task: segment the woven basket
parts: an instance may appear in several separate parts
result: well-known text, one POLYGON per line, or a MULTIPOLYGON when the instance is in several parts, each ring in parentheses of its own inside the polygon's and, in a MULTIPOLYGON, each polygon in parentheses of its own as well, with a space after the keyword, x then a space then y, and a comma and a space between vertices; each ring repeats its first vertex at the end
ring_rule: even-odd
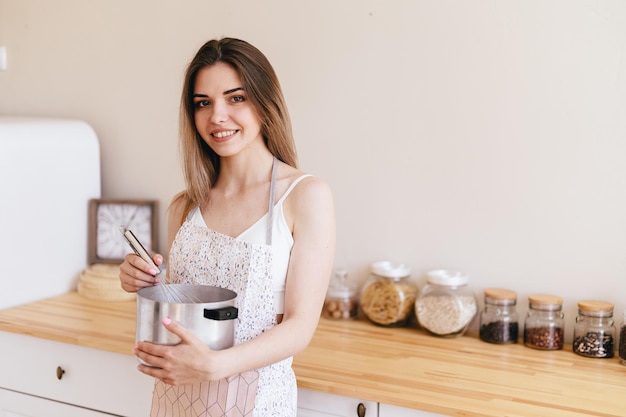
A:
POLYGON ((132 293, 128 293, 121 288, 119 278, 119 265, 109 264, 93 264, 81 272, 78 284, 78 293, 83 297, 96 300, 113 301, 131 301, 136 299, 136 294, 132 293))

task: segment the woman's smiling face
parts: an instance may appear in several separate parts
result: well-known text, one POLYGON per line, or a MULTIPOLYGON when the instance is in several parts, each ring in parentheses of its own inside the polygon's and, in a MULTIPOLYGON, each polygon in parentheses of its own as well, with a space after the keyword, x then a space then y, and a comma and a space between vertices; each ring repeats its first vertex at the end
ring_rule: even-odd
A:
POLYGON ((214 152, 221 157, 232 156, 250 145, 258 142, 262 144, 261 123, 252 104, 248 101, 248 97, 238 74, 233 68, 221 61, 213 65, 205 67, 198 71, 195 81, 193 99, 195 112, 194 117, 196 128, 201 136, 214 152))

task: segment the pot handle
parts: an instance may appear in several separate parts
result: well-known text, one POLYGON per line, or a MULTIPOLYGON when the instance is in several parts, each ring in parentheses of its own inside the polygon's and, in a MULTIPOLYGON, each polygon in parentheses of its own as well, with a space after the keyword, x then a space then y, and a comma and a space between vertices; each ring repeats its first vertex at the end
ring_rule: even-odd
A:
POLYGON ((238 309, 235 307, 230 306, 214 309, 204 309, 204 318, 215 320, 227 320, 234 319, 238 317, 238 309))

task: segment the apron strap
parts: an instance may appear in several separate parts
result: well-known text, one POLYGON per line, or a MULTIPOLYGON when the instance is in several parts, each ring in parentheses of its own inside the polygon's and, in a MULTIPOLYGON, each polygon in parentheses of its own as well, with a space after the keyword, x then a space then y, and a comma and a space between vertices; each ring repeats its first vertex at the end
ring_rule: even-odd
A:
POLYGON ((273 220, 274 203, 275 195, 275 188, 277 173, 277 159, 278 158, 274 157, 273 162, 272 173, 271 177, 270 190, 269 202, 268 215, 266 235, 266 243, 271 246, 272 242, 273 220))

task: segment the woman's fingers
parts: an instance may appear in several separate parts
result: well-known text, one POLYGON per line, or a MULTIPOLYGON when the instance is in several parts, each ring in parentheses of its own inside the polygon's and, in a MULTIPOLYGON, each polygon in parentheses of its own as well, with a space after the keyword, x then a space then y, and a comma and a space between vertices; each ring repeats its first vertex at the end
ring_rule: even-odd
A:
MULTIPOLYGON (((153 285, 156 283, 160 282, 158 274, 161 271, 154 271, 145 261, 135 254, 127 254, 123 262, 120 266, 120 279, 121 287, 126 291, 131 292, 135 292, 144 287, 153 285)), ((163 260, 160 255, 155 255, 155 261, 157 264, 161 264, 163 260)))
POLYGON ((204 362, 209 349, 191 332, 175 321, 168 317, 163 319, 162 324, 171 332, 180 338, 181 342, 174 346, 168 345, 162 345, 150 342, 138 342, 132 352, 136 357, 149 366, 139 365, 138 370, 143 373, 159 379, 168 384, 175 385, 186 384, 206 380, 205 376, 198 369, 198 364, 204 362))

